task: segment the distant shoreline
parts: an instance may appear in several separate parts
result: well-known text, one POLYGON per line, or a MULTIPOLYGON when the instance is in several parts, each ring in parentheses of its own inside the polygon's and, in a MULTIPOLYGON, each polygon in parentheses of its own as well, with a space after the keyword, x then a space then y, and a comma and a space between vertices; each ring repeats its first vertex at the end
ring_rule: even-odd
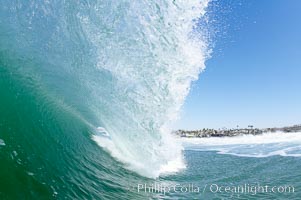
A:
POLYGON ((282 132, 286 133, 293 132, 301 132, 301 123, 300 125, 296 125, 279 128, 265 128, 263 129, 255 128, 251 125, 247 127, 249 128, 226 129, 211 129, 205 128, 198 130, 179 130, 172 132, 175 134, 181 137, 190 138, 196 138, 217 137, 233 137, 243 135, 259 135, 264 133, 273 132, 282 132))

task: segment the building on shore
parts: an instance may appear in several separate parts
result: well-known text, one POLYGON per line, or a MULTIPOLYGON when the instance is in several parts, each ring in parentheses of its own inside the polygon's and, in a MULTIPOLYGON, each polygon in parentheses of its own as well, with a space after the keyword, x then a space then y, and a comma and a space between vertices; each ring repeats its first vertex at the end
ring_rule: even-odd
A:
POLYGON ((301 132, 301 125, 297 125, 280 128, 267 128, 263 129, 253 128, 253 125, 249 125, 248 128, 239 128, 238 125, 236 129, 226 129, 226 128, 215 130, 217 129, 208 129, 204 128, 199 130, 190 130, 192 131, 184 130, 178 130, 174 132, 177 135, 181 137, 193 138, 198 137, 198 138, 211 137, 231 137, 241 135, 258 135, 263 133, 272 132, 282 132, 286 133, 291 132, 301 132))

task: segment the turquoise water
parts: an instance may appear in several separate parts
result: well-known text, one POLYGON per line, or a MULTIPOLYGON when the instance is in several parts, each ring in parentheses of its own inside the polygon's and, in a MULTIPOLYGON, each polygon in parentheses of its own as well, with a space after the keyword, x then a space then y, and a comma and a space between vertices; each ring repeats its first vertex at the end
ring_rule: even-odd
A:
POLYGON ((174 199, 299 199, 301 194, 299 189, 301 181, 299 169, 301 163, 300 158, 275 156, 263 158, 240 157, 229 155, 216 154, 216 152, 204 151, 195 151, 187 150, 185 153, 185 157, 187 161, 187 169, 184 171, 178 174, 164 178, 164 181, 171 181, 185 187, 191 188, 193 184, 195 192, 193 192, 193 189, 188 189, 188 193, 168 194, 174 199), (239 187, 248 189, 245 190, 230 190, 227 192, 222 188, 227 186, 232 188, 239 187), (261 190, 251 189, 251 187, 257 186, 268 186, 268 190, 261 190), (294 192, 287 189, 285 193, 282 189, 286 186, 294 186, 294 192), (217 186, 223 189, 219 191, 217 190, 217 186), (272 191, 272 187, 276 187, 275 192, 272 191), (197 191, 197 187, 199 187, 199 192, 197 191))
POLYGON ((206 147, 199 144, 185 146, 184 152, 180 141, 172 137, 169 133, 188 92, 192 81, 197 79, 199 74, 204 68, 204 63, 210 52, 205 25, 207 1, 123 1, 80 1, 0 1, 0 180, 0 199, 141 199, 160 198, 164 199, 223 198, 228 198, 229 193, 213 193, 206 189, 203 193, 153 192, 143 192, 138 190, 143 184, 150 185, 156 183, 166 186, 194 184, 201 188, 210 184, 267 184, 276 185, 291 184, 296 188, 293 194, 275 194, 241 195, 242 198, 297 198, 301 193, 297 191, 300 184, 298 169, 300 165, 298 142, 292 146, 289 141, 278 140, 276 144, 286 143, 285 149, 275 146, 271 151, 274 155, 267 155, 264 147, 260 146, 266 156, 260 157, 260 152, 247 158, 235 155, 244 152, 243 156, 257 152, 249 146, 230 150, 210 145, 206 147), (282 153, 274 153, 280 149, 282 153))
MULTIPOLYGON (((4 79, 18 84, 19 90, 27 89, 28 93, 32 93, 43 108, 41 112, 55 112, 53 119, 65 114, 73 118, 78 119, 80 124, 90 130, 88 136, 117 160, 126 164, 126 168, 148 177, 157 177, 164 172, 176 171, 184 166, 180 147, 173 142, 169 134, 173 122, 178 116, 178 112, 188 93, 192 81, 197 79, 199 73, 204 67, 204 63, 209 53, 204 31, 196 25, 205 17, 205 11, 208 1, 175 2, 163 1, 154 2, 144 1, 133 2, 129 1, 116 2, 96 1, 73 2, 69 1, 31 1, 25 2, 1 1, 1 19, 0 30, 1 60, 4 79)), ((20 91, 19 95, 27 95, 20 91)))

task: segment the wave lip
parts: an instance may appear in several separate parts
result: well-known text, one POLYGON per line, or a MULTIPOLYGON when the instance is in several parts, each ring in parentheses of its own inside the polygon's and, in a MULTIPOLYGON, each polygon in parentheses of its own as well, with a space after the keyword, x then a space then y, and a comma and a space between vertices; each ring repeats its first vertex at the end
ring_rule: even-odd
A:
POLYGON ((167 0, 151 1, 141 0, 137 1, 126 0, 108 2, 104 1, 84 1, 80 3, 61 1, 18 2, 17 10, 14 0, 4 2, 5 6, 0 6, 0 13, 4 20, 0 20, 1 50, 9 52, 13 55, 22 58, 22 65, 15 68, 21 76, 37 82, 45 93, 56 101, 61 102, 80 116, 84 122, 94 129, 92 138, 96 141, 98 145, 107 150, 116 159, 125 163, 126 167, 144 176, 151 177, 157 177, 161 174, 170 171, 175 171, 184 167, 184 162, 181 145, 175 141, 171 135, 171 126, 178 117, 179 111, 190 89, 191 82, 197 79, 199 74, 205 67, 205 61, 210 53, 202 28, 196 25, 205 14, 209 0, 171 1, 167 0))
POLYGON ((111 138, 104 137, 96 133, 92 138, 100 146, 108 151, 116 159, 125 163, 126 167, 144 176, 155 178, 165 173, 175 172, 185 167, 181 144, 176 142, 170 133, 173 122, 178 118, 179 111, 190 89, 191 82, 197 79, 199 74, 205 67, 204 63, 209 53, 207 42, 202 34, 201 27, 196 28, 196 24, 205 13, 209 1, 166 1, 162 0, 154 4, 147 1, 141 1, 121 3, 117 6, 105 7, 109 5, 95 5, 91 12, 95 15, 84 12, 77 14, 84 34, 95 50, 96 70, 107 72, 105 79, 100 82, 88 84, 93 92, 93 110, 101 123, 96 125, 103 127, 111 138), (98 11, 106 9, 106 15, 98 11), (113 16, 108 17, 108 13, 113 16))

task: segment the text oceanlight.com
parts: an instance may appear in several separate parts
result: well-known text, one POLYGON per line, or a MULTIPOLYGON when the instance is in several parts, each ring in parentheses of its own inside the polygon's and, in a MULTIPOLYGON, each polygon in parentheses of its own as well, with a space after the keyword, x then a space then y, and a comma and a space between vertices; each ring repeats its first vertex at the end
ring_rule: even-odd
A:
POLYGON ((207 184, 203 186, 201 186, 194 184, 187 184, 183 185, 179 184, 172 185, 168 185, 157 183, 151 184, 138 184, 133 188, 139 193, 160 193, 164 195, 167 193, 204 193, 208 192, 213 193, 223 193, 242 194, 246 194, 255 195, 261 193, 294 193, 295 191, 294 186, 290 185, 275 186, 267 185, 259 185, 261 184, 254 185, 250 184, 234 185, 207 184))

